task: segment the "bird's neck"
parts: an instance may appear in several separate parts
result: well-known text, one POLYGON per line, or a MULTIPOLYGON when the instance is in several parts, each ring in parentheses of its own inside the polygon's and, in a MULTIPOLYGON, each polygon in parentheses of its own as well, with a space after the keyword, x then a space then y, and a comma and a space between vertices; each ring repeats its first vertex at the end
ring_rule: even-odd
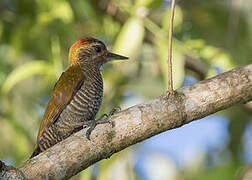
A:
POLYGON ((100 81, 102 77, 101 78, 100 68, 96 66, 94 66, 91 64, 86 64, 86 65, 81 67, 84 77, 88 80, 91 81, 95 80, 94 81, 98 80, 100 81))

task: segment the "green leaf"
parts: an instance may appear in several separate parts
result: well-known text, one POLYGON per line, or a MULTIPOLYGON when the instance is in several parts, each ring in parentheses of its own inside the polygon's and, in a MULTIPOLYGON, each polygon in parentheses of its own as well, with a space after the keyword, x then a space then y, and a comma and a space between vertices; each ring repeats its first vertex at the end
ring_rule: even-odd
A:
POLYGON ((122 28, 122 29, 116 40, 114 47, 114 51, 117 53, 122 54, 131 58, 132 59, 136 57, 141 51, 139 51, 140 46, 141 47, 145 33, 144 26, 142 19, 136 16, 132 16, 134 17, 129 18, 126 22, 122 28))
POLYGON ((153 0, 137 0, 136 3, 137 6, 147 6, 153 2, 153 0))
POLYGON ((125 150, 115 154, 108 159, 105 159, 100 162, 99 163, 99 177, 98 175, 97 180, 105 180, 109 179, 109 174, 113 165, 118 161, 119 161, 120 158, 125 158, 125 157, 129 151, 127 150, 125 150))
POLYGON ((161 6, 163 2, 163 0, 153 0, 152 2, 148 4, 148 8, 152 9, 157 8, 161 6))
POLYGON ((233 62, 232 58, 230 54, 224 50, 220 48, 217 48, 213 46, 206 46, 202 49, 201 54, 201 56, 207 60, 211 65, 217 66, 221 68, 225 71, 227 71, 235 67, 234 63, 233 62))
POLYGON ((142 6, 152 9, 156 8, 161 6, 163 2, 163 0, 137 0, 136 3, 137 6, 142 6))
POLYGON ((53 65, 55 72, 57 76, 61 76, 59 75, 61 74, 63 70, 63 66, 61 58, 61 52, 59 38, 58 36, 53 36, 51 39, 51 45, 52 57, 53 65))
POLYGON ((73 13, 72 9, 70 5, 67 1, 52 1, 51 6, 49 6, 50 10, 48 11, 44 11, 39 13, 38 16, 38 22, 41 24, 46 24, 50 23, 53 19, 61 19, 64 23, 68 23, 72 22, 73 18, 73 13))
POLYGON ((71 22, 73 18, 73 14, 70 4, 66 1, 58 1, 53 4, 55 6, 52 8, 51 15, 54 16, 56 18, 58 18, 62 20, 62 21, 66 23, 70 23, 71 22))
POLYGON ((21 81, 27 78, 37 74, 45 74, 49 71, 52 66, 44 61, 40 60, 38 61, 32 61, 22 65, 13 70, 7 77, 4 83, 3 82, 2 91, 4 93, 8 93, 13 87, 14 86, 21 81))
POLYGON ((86 169, 80 173, 80 180, 90 180, 92 177, 92 167, 90 167, 86 169))

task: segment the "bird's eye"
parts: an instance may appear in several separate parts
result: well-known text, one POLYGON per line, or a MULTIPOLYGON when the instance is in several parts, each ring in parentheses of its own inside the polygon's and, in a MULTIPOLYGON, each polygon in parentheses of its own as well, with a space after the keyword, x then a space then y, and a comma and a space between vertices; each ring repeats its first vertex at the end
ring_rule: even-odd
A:
POLYGON ((99 46, 94 46, 95 51, 98 53, 100 53, 102 50, 103 49, 99 46))

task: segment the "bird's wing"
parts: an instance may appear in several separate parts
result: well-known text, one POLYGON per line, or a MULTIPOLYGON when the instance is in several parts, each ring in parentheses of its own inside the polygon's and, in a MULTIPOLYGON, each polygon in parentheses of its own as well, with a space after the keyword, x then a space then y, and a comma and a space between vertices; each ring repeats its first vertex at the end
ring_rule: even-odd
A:
POLYGON ((45 128, 49 126, 57 120, 59 116, 62 111, 70 101, 75 93, 80 88, 84 81, 84 77, 79 65, 74 65, 69 67, 66 71, 62 73, 59 79, 55 85, 52 92, 44 115, 43 118, 37 138, 37 142, 38 142, 45 128))

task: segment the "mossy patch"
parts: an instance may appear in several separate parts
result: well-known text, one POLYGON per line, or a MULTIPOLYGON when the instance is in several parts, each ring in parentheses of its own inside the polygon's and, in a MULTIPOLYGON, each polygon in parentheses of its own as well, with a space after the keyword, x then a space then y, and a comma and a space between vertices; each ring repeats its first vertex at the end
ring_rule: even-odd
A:
POLYGON ((174 96, 177 97, 181 98, 185 96, 186 95, 182 92, 174 91, 174 96))
POLYGON ((107 141, 110 142, 112 141, 115 136, 116 133, 113 129, 111 132, 110 130, 107 134, 107 141))

